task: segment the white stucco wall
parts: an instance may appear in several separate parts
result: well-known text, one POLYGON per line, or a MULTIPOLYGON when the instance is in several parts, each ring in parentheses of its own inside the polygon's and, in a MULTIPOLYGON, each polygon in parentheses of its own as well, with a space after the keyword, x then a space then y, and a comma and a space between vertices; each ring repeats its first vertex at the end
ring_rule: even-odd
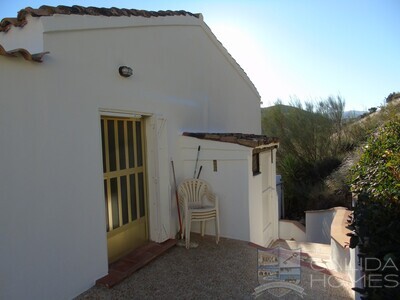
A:
POLYGON ((248 174, 250 190, 249 204, 250 202, 249 213, 251 242, 255 243, 261 246, 267 247, 273 240, 278 238, 278 202, 276 190, 276 183, 275 179, 276 173, 276 167, 275 163, 276 153, 276 149, 270 149, 260 153, 260 174, 253 175, 251 161, 252 161, 251 152, 249 157, 248 174), (271 153, 273 153, 274 159, 271 161, 271 153))
POLYGON ((304 225, 303 225, 297 221, 291 220, 286 220, 283 219, 279 220, 279 238, 281 239, 288 240, 292 240, 292 239, 298 242, 305 242, 306 240, 306 231, 304 225))
POLYGON ((337 210, 347 210, 343 207, 335 207, 328 209, 322 210, 318 210, 306 211, 306 241, 316 243, 331 244, 331 227, 335 214, 337 210))
MULTIPOLYGON (((178 122, 179 128, 188 131, 201 127, 203 131, 255 133, 261 133, 260 110, 260 100, 259 95, 241 69, 225 51, 202 20, 193 17, 143 18, 134 18, 134 27, 132 27, 132 18, 126 17, 111 18, 105 17, 57 15, 44 19, 45 41, 45 50, 58 55, 64 60, 74 61, 76 65, 87 65, 87 75, 97 74, 92 86, 85 84, 88 89, 96 89, 99 82, 110 82, 111 78, 120 83, 121 79, 117 72, 118 67, 123 64, 133 68, 135 75, 131 80, 127 80, 128 90, 125 85, 118 87, 118 95, 123 98, 133 99, 142 105, 141 111, 147 112, 156 110, 165 114, 180 115, 178 122), (61 34, 53 29, 74 28, 83 23, 84 27, 91 30, 66 31, 61 34), (92 29, 96 27, 104 27, 104 22, 115 29, 92 29), (196 116, 188 112, 196 111, 196 116)), ((115 100, 115 90, 110 89, 110 95, 103 95, 115 100)))
MULTIPOLYGON (((361 271, 361 267, 359 264, 358 251, 358 247, 352 249, 348 247, 344 247, 333 238, 331 240, 331 261, 334 266, 335 270, 341 273, 347 274, 353 287, 362 288, 364 279, 361 271)), ((353 299, 360 299, 360 294, 352 290, 352 295, 353 299)))
MULTIPOLYGON (((205 30, 201 20, 172 18, 167 26, 150 26, 151 20, 141 20, 136 28, 125 18, 88 18, 84 16, 55 16, 42 18, 44 31, 43 50, 32 38, 33 44, 19 45, 33 52, 50 51, 41 64, 28 62, 21 58, 7 58, 0 56, 0 161, 2 167, 0 191, 3 206, 0 212, 0 235, 5 242, 0 245, 0 299, 70 299, 90 287, 96 280, 107 273, 107 258, 100 125, 100 115, 113 113, 126 116, 141 114, 146 117, 148 159, 159 158, 149 163, 148 191, 151 206, 157 197, 161 212, 150 209, 150 215, 173 216, 173 200, 171 196, 167 157, 172 157, 177 164, 177 176, 182 179, 189 166, 184 164, 179 149, 179 131, 219 131, 260 133, 259 96, 205 30), (120 65, 133 67, 134 77, 124 79, 117 73, 120 65), (153 119, 168 120, 160 139, 158 123, 153 119)), ((226 175, 224 184, 216 184, 213 174, 204 161, 203 175, 209 177, 223 204, 235 197, 248 197, 248 189, 231 191, 231 186, 247 180, 247 163, 239 160, 233 165, 227 160, 218 157, 220 172, 226 175)), ((246 238, 247 223, 227 223, 225 214, 232 215, 247 209, 245 201, 227 207, 221 214, 221 229, 230 237, 246 238)), ((168 217, 151 224, 150 239, 165 238, 173 235, 173 226, 168 217), (154 226, 164 226, 165 231, 154 230, 154 226)), ((14 41, 11 35, 1 35, 0 42, 8 51, 14 41)))
POLYGON ((328 209, 326 210, 310 211, 306 211, 306 241, 308 242, 317 243, 330 244, 331 238, 331 224, 335 213, 335 209, 328 209))
MULTIPOLYGON (((0 235, 3 240, 0 247, 0 299, 67 299, 88 288, 99 278, 107 272, 107 258, 104 203, 102 188, 101 147, 100 140, 99 113, 95 106, 83 101, 81 105, 77 105, 77 99, 59 95, 47 66, 28 63, 22 59, 17 60, 0 58, 0 100, 0 138, 2 142, 0 149, 0 164, 2 168, 0 175, 0 195, 2 206, 0 213, 0 235)), ((60 86, 60 94, 65 93, 60 86)))
MULTIPOLYGON (((334 266, 336 271, 345 274, 347 274, 353 287, 362 288, 363 280, 360 268, 362 268, 358 264, 358 256, 357 258, 358 250, 356 249, 351 249, 348 247, 344 247, 332 238, 331 241, 331 260, 334 266)), ((360 294, 355 292, 356 291, 351 291, 351 296, 355 299, 360 299, 360 294)))
POLYGON ((264 230, 268 229, 269 224, 264 224, 264 215, 268 214, 266 204, 269 201, 263 197, 263 177, 262 173, 257 175, 253 176, 252 167, 252 153, 250 152, 247 159, 251 162, 247 165, 247 174, 249 189, 249 217, 248 215, 250 226, 250 241, 256 244, 261 246, 265 246, 264 237, 264 230))
POLYGON ((266 152, 262 153, 261 160, 262 158, 262 170, 265 168, 263 180, 264 184, 263 189, 263 194, 266 195, 267 190, 269 194, 269 214, 264 217, 264 223, 269 219, 271 223, 271 231, 267 235, 264 230, 264 238, 267 242, 268 245, 275 239, 279 238, 279 213, 278 194, 276 188, 276 170, 277 150, 277 146, 272 149, 268 149, 266 152), (267 187, 264 183, 268 182, 267 187))
POLYGON ((331 259, 336 271, 340 272, 341 273, 346 273, 350 272, 351 263, 350 254, 350 250, 348 247, 344 247, 332 238, 331 239, 331 259))

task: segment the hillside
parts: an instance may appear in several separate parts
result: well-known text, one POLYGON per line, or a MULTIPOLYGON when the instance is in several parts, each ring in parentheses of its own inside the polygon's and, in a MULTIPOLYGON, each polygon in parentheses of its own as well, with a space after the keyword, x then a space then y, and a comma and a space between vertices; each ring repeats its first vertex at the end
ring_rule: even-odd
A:
POLYGON ((295 113, 300 113, 305 115, 309 115, 313 113, 311 112, 309 112, 303 109, 293 106, 281 104, 277 104, 277 105, 261 108, 262 114, 262 116, 269 117, 270 115, 275 113, 279 111, 281 113, 285 115, 287 115, 295 113))
POLYGON ((328 99, 323 103, 325 110, 320 111, 320 104, 317 108, 309 104, 306 111, 299 105, 298 107, 280 104, 262 109, 262 126, 263 134, 279 137, 280 141, 277 160, 277 171, 283 178, 285 193, 285 209, 287 218, 300 219, 306 210, 323 209, 335 206, 350 206, 348 179, 348 171, 358 159, 358 155, 368 137, 393 116, 400 113, 400 101, 393 101, 375 112, 367 114, 363 117, 344 119, 341 103, 341 99, 338 97, 334 99, 328 99))
POLYGON ((350 119, 357 118, 366 113, 368 112, 364 111, 350 110, 349 110, 350 111, 345 111, 343 114, 343 119, 350 119))
MULTIPOLYGON (((261 108, 262 114, 262 116, 268 117, 272 114, 273 114, 278 110, 279 110, 284 114, 288 114, 301 111, 301 113, 308 114, 310 114, 310 112, 304 110, 299 108, 287 105, 280 104, 272 106, 261 108)), ((343 114, 343 119, 352 119, 357 118, 367 113, 367 111, 349 110, 350 111, 345 111, 343 114)))
POLYGON ((321 122, 326 121, 326 118, 313 112, 309 111, 303 109, 298 107, 280 104, 278 104, 273 106, 267 107, 261 109, 262 129, 263 134, 272 136, 276 136, 280 133, 278 129, 277 131, 277 126, 283 127, 283 123, 287 123, 286 120, 295 117, 299 119, 313 119, 317 118, 321 122))

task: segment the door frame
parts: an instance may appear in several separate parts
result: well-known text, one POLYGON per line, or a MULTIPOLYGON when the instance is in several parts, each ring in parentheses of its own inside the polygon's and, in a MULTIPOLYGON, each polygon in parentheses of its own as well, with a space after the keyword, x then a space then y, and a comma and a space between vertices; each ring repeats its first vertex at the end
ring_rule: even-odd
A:
MULTIPOLYGON (((147 206, 147 234, 148 240, 161 243, 172 237, 171 232, 171 206, 172 196, 170 172, 169 167, 170 163, 169 158, 166 118, 161 114, 157 114, 139 111, 104 108, 99 108, 98 121, 102 116, 107 117, 143 118, 144 126, 144 130, 146 134, 144 144, 144 149, 146 161, 146 174, 145 178, 146 182, 147 206)), ((100 159, 99 166, 102 166, 102 154, 101 137, 100 122, 98 122, 100 159)), ((101 216, 104 221, 104 228, 106 228, 105 219, 105 205, 102 205, 104 212, 104 216, 101 216)), ((103 168, 101 167, 101 182, 103 187, 103 168)), ((104 246, 107 253, 107 238, 106 236, 104 246)), ((102 203, 106 202, 105 201, 104 191, 102 194, 102 203)), ((105 236, 108 231, 104 230, 105 236)))
POLYGON ((110 264, 148 241, 148 211, 147 168, 146 145, 146 135, 144 118, 136 116, 112 116, 103 113, 100 117, 101 122, 102 154, 104 188, 107 193, 104 197, 108 201, 105 201, 107 242, 108 260, 110 264), (111 137, 114 141, 112 147, 114 155, 113 164, 114 168, 111 170, 111 149, 109 149, 109 140, 111 137), (118 195, 116 199, 112 200, 112 190, 112 186, 117 189, 115 191, 118 195), (130 144, 133 152, 128 151, 130 144), (112 125, 112 132, 109 132, 110 125, 112 125), (119 203, 114 207, 113 201, 119 203), (128 134, 130 127, 132 136, 128 134), (123 189, 123 182, 125 182, 125 189, 123 189), (121 132, 122 134, 122 145, 121 142, 121 132), (134 204, 135 208, 130 206, 134 204), (123 153, 123 157, 119 156, 123 153), (114 218, 116 218, 116 224, 114 218))

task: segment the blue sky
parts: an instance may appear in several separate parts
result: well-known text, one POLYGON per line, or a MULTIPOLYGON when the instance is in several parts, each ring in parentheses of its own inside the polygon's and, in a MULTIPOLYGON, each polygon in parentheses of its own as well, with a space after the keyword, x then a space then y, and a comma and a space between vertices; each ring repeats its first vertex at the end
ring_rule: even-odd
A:
POLYGON ((186 10, 194 13, 201 12, 205 21, 218 38, 247 73, 260 92, 264 106, 272 105, 279 97, 286 104, 292 96, 305 100, 317 100, 332 95, 341 95, 346 101, 346 109, 364 110, 384 103, 384 98, 390 93, 400 91, 400 0, 333 0, 329 1, 311 0, 217 1, 208 0, 190 1, 157 0, 153 1, 117 0, 113 1, 91 0, 58 1, 0 0, 0 19, 15 16, 20 9, 29 6, 36 8, 42 5, 72 5, 145 9, 150 10, 186 10))

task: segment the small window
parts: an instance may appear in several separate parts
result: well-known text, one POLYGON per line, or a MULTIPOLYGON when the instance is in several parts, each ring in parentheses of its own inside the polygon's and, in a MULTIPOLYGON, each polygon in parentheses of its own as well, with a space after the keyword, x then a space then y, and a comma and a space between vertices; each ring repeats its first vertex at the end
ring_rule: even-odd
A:
POLYGON ((261 173, 260 170, 260 153, 253 153, 252 158, 252 166, 253 176, 257 175, 261 173))

